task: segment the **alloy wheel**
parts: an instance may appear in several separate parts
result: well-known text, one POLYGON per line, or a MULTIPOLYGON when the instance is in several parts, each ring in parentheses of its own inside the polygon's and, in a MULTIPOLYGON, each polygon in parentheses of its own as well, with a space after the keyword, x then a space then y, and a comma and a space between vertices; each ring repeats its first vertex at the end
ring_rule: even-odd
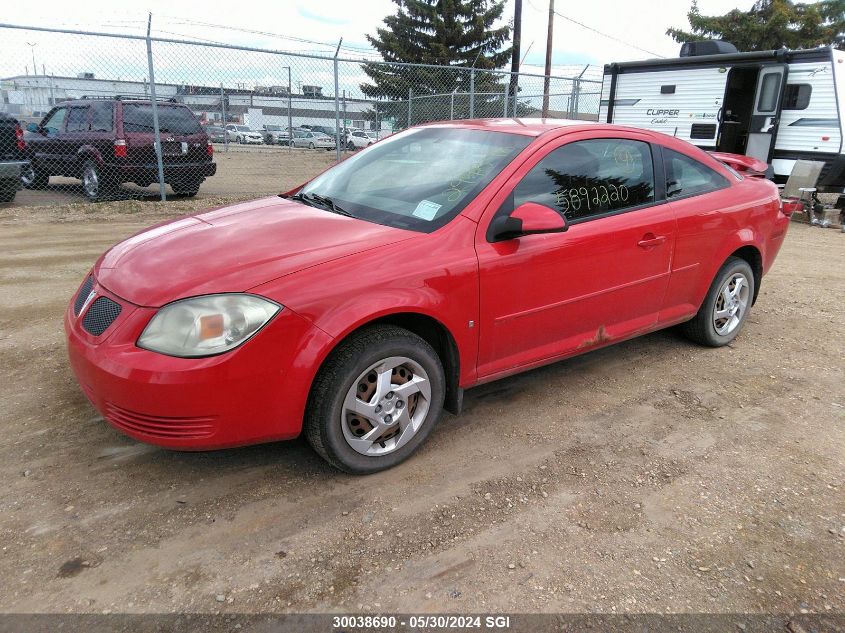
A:
POLYGON ((742 321, 748 308, 750 285, 746 276, 738 272, 731 275, 722 286, 716 299, 713 312, 713 323, 716 333, 722 336, 728 335, 736 329, 742 321))
POLYGON ((82 178, 82 182, 84 191, 87 196, 92 199, 96 199, 99 193, 100 184, 99 183, 99 176, 96 169, 93 165, 89 164, 84 167, 82 178))
POLYGON ((351 385, 344 400, 340 422, 344 438, 352 449, 366 456, 381 456, 398 450, 414 437, 425 421, 430 408, 431 396, 431 384, 425 371, 418 363, 407 357, 397 356, 379 361, 363 371, 351 385))

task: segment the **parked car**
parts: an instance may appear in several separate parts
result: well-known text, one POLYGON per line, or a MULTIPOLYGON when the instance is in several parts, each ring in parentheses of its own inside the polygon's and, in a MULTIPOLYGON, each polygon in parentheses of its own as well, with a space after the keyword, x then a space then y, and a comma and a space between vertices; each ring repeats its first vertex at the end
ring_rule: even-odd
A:
POLYGON ((215 126, 205 126, 205 130, 210 140, 214 143, 224 143, 226 139, 226 131, 223 127, 215 126))
MULTIPOLYGON (((65 176, 81 179, 84 193, 89 200, 94 201, 110 196, 121 183, 133 182, 144 188, 158 181, 158 176, 151 101, 117 97, 102 99, 81 99, 64 102, 51 109, 39 124, 29 124, 25 138, 30 167, 22 172, 21 181, 26 188, 37 189, 46 187, 51 176, 65 176)), ((204 180, 216 173, 211 141, 195 115, 183 104, 162 101, 157 103, 165 181, 178 195, 195 196, 204 180)))
POLYGON ((0 203, 7 203, 13 201, 20 186, 21 171, 29 166, 26 160, 24 133, 17 119, 5 113, 0 113, 0 203))
POLYGON ((319 132, 315 132, 310 130, 302 130, 298 131, 294 130, 293 145, 296 147, 306 147, 310 149, 322 148, 323 149, 333 149, 336 145, 335 139, 319 132))
POLYGON ((243 125, 229 124, 225 126, 229 137, 229 142, 233 141, 240 144, 264 144, 264 137, 261 132, 253 131, 249 126, 243 125))
POLYGON ((262 133, 264 138, 264 142, 269 145, 277 144, 280 145, 288 145, 290 140, 290 134, 287 128, 279 125, 265 125, 262 129, 262 133))
POLYGON ((317 125, 302 125, 300 129, 304 129, 312 131, 316 133, 321 133, 330 137, 334 139, 336 135, 335 128, 329 126, 317 125))
POLYGON ((352 151, 370 146, 378 140, 374 133, 366 132, 362 130, 353 130, 346 136, 347 142, 347 149, 352 151))
MULTIPOLYGON (((527 119, 456 121, 411 128, 354 155, 289 193, 173 221, 131 238, 108 251, 85 278, 64 315, 71 364, 86 394, 110 424, 136 439, 176 449, 207 449, 293 438, 303 432, 316 451, 334 466, 352 473, 369 473, 393 466, 410 456, 433 430, 444 408, 459 413, 464 389, 676 324, 695 342, 718 348, 737 337, 784 239, 790 221, 773 183, 757 175, 767 165, 748 162, 744 176, 687 142, 659 133, 609 125, 527 119)), ((728 162, 754 159, 721 156, 728 162)))

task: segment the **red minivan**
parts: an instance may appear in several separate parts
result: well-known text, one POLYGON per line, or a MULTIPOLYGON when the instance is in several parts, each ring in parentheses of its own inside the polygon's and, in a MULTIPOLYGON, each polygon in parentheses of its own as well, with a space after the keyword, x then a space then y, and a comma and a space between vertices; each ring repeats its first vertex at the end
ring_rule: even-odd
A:
MULTIPOLYGON (((25 138, 30 166, 22 175, 22 183, 26 188, 37 189, 47 187, 50 176, 63 176, 81 179, 84 195, 92 202, 110 197, 122 183, 133 182, 144 188, 159 180, 155 147, 152 102, 148 100, 121 97, 85 98, 64 102, 53 108, 39 124, 29 124, 25 138)), ((173 101, 159 101, 157 107, 161 137, 164 178, 178 196, 196 196, 202 182, 216 172, 212 144, 197 118, 186 105, 173 101)))

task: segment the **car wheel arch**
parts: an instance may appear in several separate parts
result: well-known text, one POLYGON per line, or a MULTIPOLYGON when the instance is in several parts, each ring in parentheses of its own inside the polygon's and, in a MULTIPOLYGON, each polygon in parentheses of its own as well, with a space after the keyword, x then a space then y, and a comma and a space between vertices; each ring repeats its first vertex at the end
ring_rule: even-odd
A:
POLYGON ((459 414, 462 404, 463 391, 460 386, 460 373, 461 365, 460 350, 453 334, 443 322, 430 315, 419 312, 404 311, 372 316, 358 322, 332 340, 331 345, 324 351, 319 360, 319 365, 313 373, 309 393, 313 387, 313 383, 322 368, 337 348, 344 342, 364 328, 381 325, 391 325, 408 330, 428 342, 435 350, 443 365, 446 381, 446 390, 444 408, 451 413, 459 414))
POLYGON ((752 306, 756 302, 761 284, 763 273, 763 262, 762 253, 755 245, 747 244, 732 252, 725 261, 731 257, 736 257, 742 259, 748 263, 752 270, 754 279, 754 293, 752 299, 752 306))
POLYGON ((80 168, 84 165, 85 161, 92 160, 101 168, 106 164, 100 152, 95 147, 88 145, 80 147, 77 151, 77 162, 80 168))

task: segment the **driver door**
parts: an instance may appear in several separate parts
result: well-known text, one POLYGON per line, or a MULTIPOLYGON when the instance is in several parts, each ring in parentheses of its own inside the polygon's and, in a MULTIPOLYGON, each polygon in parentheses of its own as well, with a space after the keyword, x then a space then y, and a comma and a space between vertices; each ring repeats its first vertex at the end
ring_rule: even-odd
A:
POLYGON ((788 66, 784 64, 763 66, 759 74, 746 151, 747 155, 770 164, 775 142, 782 105, 782 99, 785 88, 788 66))
POLYGON ((628 138, 597 138, 595 132, 568 136, 530 158, 492 201, 477 231, 476 246, 480 270, 480 319, 478 373, 480 379, 490 379, 563 356, 573 354, 648 330, 656 324, 669 278, 676 224, 671 208, 662 202, 662 188, 655 188, 655 166, 650 144, 632 132, 628 138), (491 219, 528 201, 546 205, 565 215, 569 225, 567 232, 533 235, 492 243, 487 232, 491 219))

